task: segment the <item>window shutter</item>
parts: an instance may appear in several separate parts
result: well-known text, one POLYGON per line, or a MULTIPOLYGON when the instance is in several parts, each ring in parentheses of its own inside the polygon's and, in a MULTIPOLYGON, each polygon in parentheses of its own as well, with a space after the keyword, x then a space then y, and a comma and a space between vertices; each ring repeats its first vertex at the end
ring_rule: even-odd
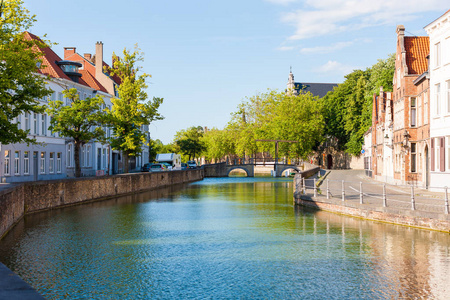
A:
POLYGON ((445 139, 446 138, 442 137, 440 139, 440 170, 441 172, 445 172, 445 139))
POLYGON ((431 139, 431 171, 434 171, 435 169, 435 153, 434 140, 436 139, 432 138, 431 139))

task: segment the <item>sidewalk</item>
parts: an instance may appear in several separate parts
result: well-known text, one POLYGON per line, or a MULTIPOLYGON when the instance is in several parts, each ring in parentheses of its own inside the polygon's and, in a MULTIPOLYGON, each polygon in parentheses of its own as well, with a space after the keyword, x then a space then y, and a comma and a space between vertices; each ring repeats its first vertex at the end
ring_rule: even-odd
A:
POLYGON ((304 203, 309 206, 318 205, 321 203, 325 206, 330 207, 332 211, 344 213, 346 209, 357 214, 354 216, 364 217, 370 214, 378 213, 385 216, 376 220, 434 229, 433 225, 450 230, 450 216, 445 199, 445 193, 431 192, 423 189, 415 188, 412 193, 411 187, 385 184, 366 177, 363 170, 330 170, 325 179, 319 182, 316 175, 317 193, 317 197, 314 197, 314 177, 305 180, 306 192, 297 190, 295 194, 296 199, 310 201, 310 203, 304 203), (420 226, 415 223, 433 223, 432 225, 420 226), (408 220, 404 222, 400 219, 403 217, 408 220), (400 221, 392 221, 395 214, 395 219, 400 221))

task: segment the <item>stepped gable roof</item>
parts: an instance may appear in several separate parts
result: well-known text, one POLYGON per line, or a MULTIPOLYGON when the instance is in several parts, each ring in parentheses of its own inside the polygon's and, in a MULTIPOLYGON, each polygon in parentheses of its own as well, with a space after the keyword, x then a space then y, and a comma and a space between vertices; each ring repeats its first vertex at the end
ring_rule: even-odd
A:
POLYGON ((333 90, 333 88, 339 85, 335 83, 300 83, 296 82, 295 85, 295 89, 299 92, 301 91, 306 92, 310 92, 313 96, 317 96, 320 98, 324 97, 328 92, 333 90))
POLYGON ((429 41, 429 37, 423 36, 418 37, 414 36, 405 36, 404 41, 404 45, 406 53, 406 62, 408 69, 408 74, 417 74, 419 75, 423 73, 428 70, 428 64, 427 57, 430 52, 429 41))
MULTIPOLYGON (((43 55, 41 68, 37 71, 40 73, 55 78, 60 78, 64 79, 71 80, 62 70, 56 63, 56 61, 61 61, 62 59, 49 47, 39 48, 43 55)), ((29 32, 25 31, 25 39, 30 40, 37 40, 43 42, 40 38, 33 34, 29 32)))
POLYGON ((79 73, 83 75, 82 76, 80 79, 80 83, 82 82, 86 85, 90 86, 90 87, 103 92, 107 93, 107 91, 93 75, 92 77, 92 74, 86 70, 78 70, 79 73))

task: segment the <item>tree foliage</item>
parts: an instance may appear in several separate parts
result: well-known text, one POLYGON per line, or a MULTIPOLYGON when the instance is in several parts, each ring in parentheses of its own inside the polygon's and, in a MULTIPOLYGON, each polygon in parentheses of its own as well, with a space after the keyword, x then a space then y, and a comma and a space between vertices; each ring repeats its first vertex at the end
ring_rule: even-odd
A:
POLYGON ((390 55, 386 60, 380 60, 370 68, 363 70, 356 70, 345 76, 345 81, 337 86, 333 91, 328 93, 322 100, 322 111, 326 124, 325 134, 329 137, 334 137, 338 139, 337 147, 342 150, 354 155, 359 155, 363 141, 363 135, 371 127, 372 106, 373 94, 378 94, 380 86, 383 86, 384 91, 392 91, 392 81, 395 68, 395 59, 394 55, 390 55))
POLYGON ((176 133, 174 140, 176 146, 176 150, 179 150, 183 155, 187 156, 189 160, 195 159, 199 155, 205 150, 205 147, 202 139, 204 132, 203 128, 200 126, 193 126, 185 130, 181 130, 176 133))
POLYGON ((37 64, 42 63, 42 53, 38 50, 46 46, 43 41, 37 40, 27 40, 23 31, 29 29, 35 21, 35 16, 30 14, 28 10, 23 6, 23 1, 19 0, 0 0, 0 133, 0 143, 15 143, 22 142, 33 143, 36 141, 27 137, 29 132, 18 128, 17 124, 13 121, 23 113, 43 113, 44 107, 40 105, 37 99, 42 98, 51 94, 51 90, 47 89, 45 85, 45 77, 37 74, 38 70, 37 64))
POLYGON ((70 105, 65 106, 62 101, 49 101, 46 111, 51 118, 49 129, 60 134, 63 137, 71 138, 74 143, 75 177, 81 177, 80 157, 79 156, 81 147, 85 144, 92 140, 105 141, 105 133, 101 126, 106 120, 106 112, 101 109, 104 102, 103 98, 97 95, 96 97, 83 100, 80 99, 76 89, 72 89, 63 91, 65 97, 71 100, 70 105))
POLYGON ((109 113, 109 121, 110 125, 113 129, 113 134, 111 138, 110 143, 113 149, 123 151, 124 161, 124 172, 128 173, 128 157, 139 155, 142 151, 142 146, 148 143, 148 133, 143 130, 144 125, 149 125, 152 121, 164 118, 158 113, 158 109, 164 99, 154 97, 152 101, 147 100, 148 96, 145 90, 147 88, 146 79, 151 75, 144 73, 140 73, 141 68, 138 64, 143 61, 143 55, 136 46, 133 52, 124 48, 122 59, 113 53, 113 66, 105 70, 112 76, 116 75, 122 82, 118 88, 119 98, 112 98, 113 107, 109 113))

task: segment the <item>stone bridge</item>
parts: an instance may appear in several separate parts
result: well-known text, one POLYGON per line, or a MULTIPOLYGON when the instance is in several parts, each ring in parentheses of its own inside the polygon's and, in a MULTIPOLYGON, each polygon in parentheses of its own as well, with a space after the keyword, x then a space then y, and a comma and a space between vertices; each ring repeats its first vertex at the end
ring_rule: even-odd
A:
MULTIPOLYGON (((209 164, 203 165, 205 177, 228 177, 230 173, 234 170, 239 169, 245 171, 248 177, 254 177, 255 164, 243 164, 229 165, 224 162, 224 163, 213 164, 209 164)), ((301 167, 296 165, 288 164, 277 164, 273 166, 276 173, 276 177, 281 177, 283 172, 287 170, 292 169, 297 171, 301 171, 301 167)))

